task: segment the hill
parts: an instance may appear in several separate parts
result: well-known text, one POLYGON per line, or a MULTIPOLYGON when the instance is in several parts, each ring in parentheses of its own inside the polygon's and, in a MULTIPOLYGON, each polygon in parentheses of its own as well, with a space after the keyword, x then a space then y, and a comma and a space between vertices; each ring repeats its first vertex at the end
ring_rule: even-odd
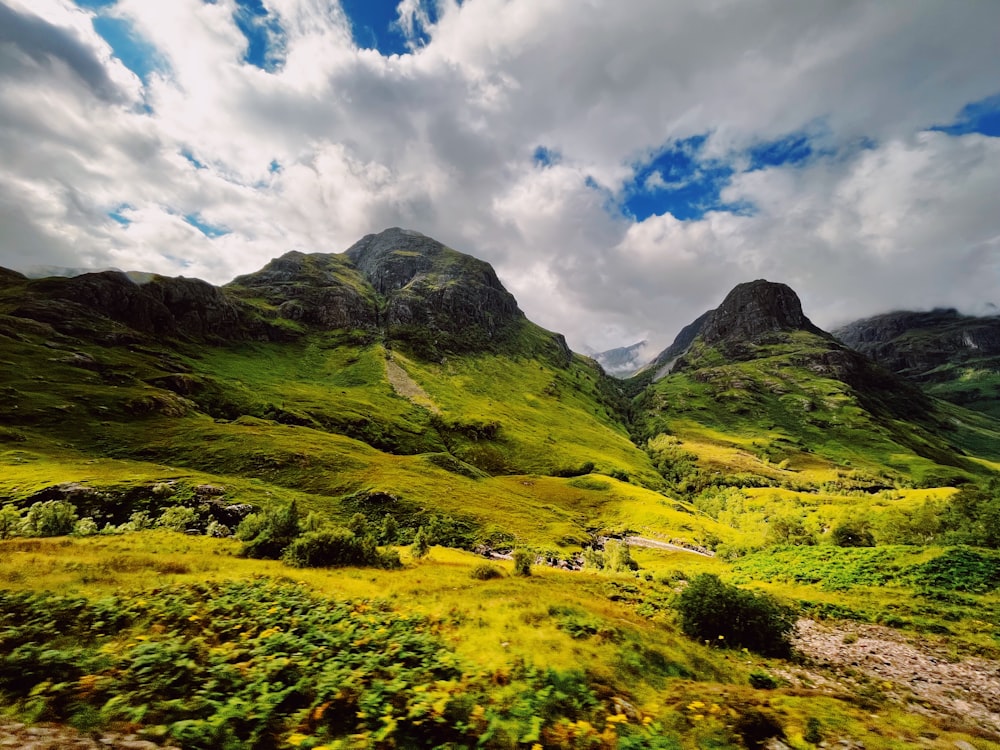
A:
POLYGON ((864 474, 872 486, 891 486, 905 480, 928 486, 960 482, 980 472, 982 467, 963 454, 968 448, 993 461, 1000 456, 984 442, 996 435, 996 424, 965 412, 963 425, 958 427, 953 409, 925 395, 917 387, 871 362, 813 325, 803 313, 797 295, 787 286, 761 280, 737 286, 715 310, 708 312, 683 330, 677 341, 636 378, 639 393, 635 407, 641 438, 651 440, 662 434, 724 451, 713 459, 706 450, 702 465, 714 474, 732 473, 733 451, 742 451, 780 467, 763 466, 750 469, 765 483, 801 480, 847 470, 864 474))
POLYGON ((1000 417, 1000 316, 979 317, 963 315, 952 309, 938 309, 926 312, 898 311, 856 321, 833 332, 841 341, 887 368, 919 384, 927 393, 973 410, 1000 417))
POLYGON ((0 707, 20 723, 0 719, 0 744, 84 745, 90 733, 121 749, 167 743, 193 750, 221 748, 476 747, 641 748, 1000 747, 1000 707, 995 696, 1000 608, 1000 488, 989 483, 1000 438, 994 420, 929 396, 812 325, 791 288, 763 281, 742 285, 685 330, 654 365, 620 382, 526 318, 489 265, 414 232, 396 229, 365 237, 343 253, 288 253, 220 288, 192 279, 108 272, 39 280, 0 270, 0 707))

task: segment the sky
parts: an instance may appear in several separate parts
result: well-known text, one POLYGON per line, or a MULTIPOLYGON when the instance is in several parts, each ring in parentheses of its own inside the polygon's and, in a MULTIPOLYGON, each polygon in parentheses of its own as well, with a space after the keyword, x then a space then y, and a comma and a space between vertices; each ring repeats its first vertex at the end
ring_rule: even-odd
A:
POLYGON ((791 285, 813 322, 826 328, 886 310, 953 306, 970 313, 996 312, 1000 286, 1000 2, 905 0, 224 0, 0 0, 0 265, 21 269, 43 266, 148 271, 224 283, 286 252, 341 252, 366 234, 397 226, 413 229, 490 262, 531 320, 566 335, 574 349, 598 351, 647 339, 652 355, 738 283, 763 277, 791 285))

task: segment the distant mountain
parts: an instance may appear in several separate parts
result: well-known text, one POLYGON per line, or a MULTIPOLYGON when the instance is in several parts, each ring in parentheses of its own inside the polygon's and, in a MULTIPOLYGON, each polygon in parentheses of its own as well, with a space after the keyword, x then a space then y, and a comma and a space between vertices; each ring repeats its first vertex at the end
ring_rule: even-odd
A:
POLYGON ((786 285, 760 280, 735 286, 719 307, 696 320, 637 378, 642 382, 654 381, 639 395, 637 409, 644 424, 640 433, 650 438, 659 433, 679 434, 708 427, 718 435, 727 435, 734 446, 753 440, 762 456, 814 464, 819 457, 838 465, 866 466, 873 474, 923 476, 932 483, 949 470, 974 472, 978 469, 962 455, 962 446, 976 441, 956 429, 949 414, 916 387, 868 360, 813 324, 803 313, 798 296, 786 285))
POLYGON ((889 369, 921 384, 927 392, 960 405, 1000 417, 1000 316, 977 317, 961 314, 953 309, 937 309, 925 312, 897 311, 859 320, 835 330, 833 334, 850 347, 865 354, 889 369))
POLYGON ((599 363, 608 374, 620 378, 625 378, 631 376, 647 364, 644 358, 647 342, 644 340, 628 346, 620 347, 601 352, 590 354, 592 358, 599 363))

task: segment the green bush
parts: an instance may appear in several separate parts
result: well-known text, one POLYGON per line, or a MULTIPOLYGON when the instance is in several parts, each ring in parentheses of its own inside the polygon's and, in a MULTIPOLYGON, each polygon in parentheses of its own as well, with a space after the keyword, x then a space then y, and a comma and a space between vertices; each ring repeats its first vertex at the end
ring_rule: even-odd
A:
POLYGON ((639 566, 637 562, 631 557, 630 548, 626 541, 609 540, 605 546, 605 565, 607 569, 616 572, 625 572, 638 570, 639 566))
POLYGON ((229 527, 215 520, 211 520, 206 527, 205 535, 209 537, 218 538, 224 538, 232 536, 232 532, 229 527))
POLYGON ((676 606, 680 615, 682 631, 691 638, 707 641, 713 645, 750 649, 765 655, 786 656, 790 654, 790 636, 797 616, 793 609, 782 604, 768 594, 751 592, 724 583, 714 574, 700 574, 694 578, 678 597, 676 606))
POLYGON ((99 532, 99 528, 94 520, 90 517, 86 517, 79 520, 74 524, 73 536, 87 537, 97 535, 99 532))
POLYGON ((840 547, 875 547, 875 541, 871 532, 863 522, 855 521, 846 521, 834 527, 831 533, 831 539, 834 544, 840 547))
POLYGON ((246 557, 261 559, 279 559, 286 549, 302 531, 297 505, 294 501, 288 505, 280 508, 267 510, 262 513, 249 515, 241 523, 237 530, 236 536, 244 542, 241 554, 246 557))
POLYGON ((503 573, 495 566, 488 564, 480 564, 471 571, 470 575, 473 579, 483 581, 501 578, 503 577, 503 573))
POLYGON ((348 528, 328 526, 319 530, 307 532, 294 540, 285 550, 282 559, 287 563, 295 567, 334 567, 351 565, 385 567, 398 567, 398 556, 393 552, 386 554, 380 553, 372 535, 359 536, 348 528))
POLYGON ((516 575, 527 577, 531 576, 531 570, 535 557, 533 553, 523 549, 514 550, 513 556, 514 566, 514 571, 516 575))
POLYGON ((75 508, 72 504, 62 501, 53 500, 44 502, 36 502, 28 510, 24 518, 22 527, 24 535, 46 537, 67 535, 72 533, 77 520, 77 513, 75 508))
POLYGON ((192 508, 181 506, 174 506, 166 509, 160 516, 156 522, 156 526, 176 531, 183 532, 198 525, 199 518, 197 511, 192 508))
POLYGON ((7 539, 18 535, 22 530, 22 524, 23 520, 18 509, 11 505, 5 505, 0 510, 0 539, 7 539))

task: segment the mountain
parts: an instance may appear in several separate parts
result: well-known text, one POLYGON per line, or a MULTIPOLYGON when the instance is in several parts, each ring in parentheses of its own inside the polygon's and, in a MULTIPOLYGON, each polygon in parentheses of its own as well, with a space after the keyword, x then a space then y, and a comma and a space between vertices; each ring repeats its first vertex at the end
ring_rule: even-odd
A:
MULTIPOLYGON (((963 411, 963 418, 977 425, 957 427, 955 414, 911 384, 884 369, 815 326, 803 313, 798 296, 786 285, 760 280, 736 286, 717 308, 694 321, 638 378, 641 384, 653 381, 636 399, 640 436, 650 440, 661 434, 689 437, 693 444, 723 446, 795 468, 817 470, 850 467, 866 472, 873 486, 905 479, 931 484, 978 471, 979 467, 962 454, 966 448, 981 449, 983 441, 997 436, 995 423, 980 423, 963 411)), ((793 478, 767 465, 753 469, 770 481, 793 478)), ((722 471, 724 462, 710 461, 710 471, 722 471)), ((730 451, 725 460, 736 460, 730 451)))
POLYGON ((979 317, 964 315, 953 309, 937 309, 925 312, 897 311, 859 320, 832 331, 841 341, 898 374, 918 383, 930 394, 977 411, 1000 418, 1000 316, 979 317))
POLYGON ((395 229, 365 237, 343 253, 287 253, 221 287, 190 279, 105 272, 36 280, 0 268, 0 696, 0 745, 76 746, 69 724, 102 736, 103 744, 214 747, 862 747, 875 735, 889 747, 994 747, 998 735, 997 647, 1000 491, 988 483, 1000 468, 997 420, 938 400, 812 325, 792 289, 762 280, 738 286, 714 309, 687 327, 649 369, 621 382, 526 318, 489 265, 414 232, 395 229), (792 645, 804 658, 785 662, 792 645), (918 699, 920 713, 899 711, 918 699))
POLYGON ((182 473, 256 503, 293 498, 333 516, 348 514, 372 497, 390 498, 414 520, 435 512, 465 519, 471 528, 503 527, 505 533, 581 540, 620 504, 653 494, 663 484, 645 452, 631 442, 620 388, 587 358, 571 354, 563 338, 529 322, 488 264, 414 232, 393 229, 363 238, 344 253, 288 253, 220 288, 195 279, 154 277, 144 284, 113 271, 63 278, 30 279, 13 271, 0 272, 0 381, 3 385, 3 440, 16 447, 17 459, 0 471, 0 496, 24 503, 55 486, 85 483, 110 497, 148 497, 155 482, 182 473), (599 500, 585 512, 540 499, 538 492, 580 499, 565 483, 593 471, 632 480, 614 495, 589 490, 599 500), (506 479, 520 474, 537 477, 523 482, 506 479), (133 477, 149 477, 138 490, 133 477))
POLYGON ((589 355, 610 375, 620 378, 630 377, 646 364, 643 358, 647 344, 646 340, 630 345, 596 353, 589 355))

